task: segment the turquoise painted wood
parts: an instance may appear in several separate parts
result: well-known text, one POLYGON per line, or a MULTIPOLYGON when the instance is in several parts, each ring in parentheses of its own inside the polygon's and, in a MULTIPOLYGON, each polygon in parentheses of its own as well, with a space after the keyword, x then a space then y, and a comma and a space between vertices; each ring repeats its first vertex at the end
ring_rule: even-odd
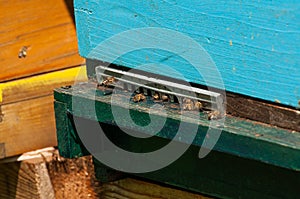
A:
MULTIPOLYGON (((96 50, 96 53, 90 53, 102 42, 119 33, 136 28, 154 27, 171 29, 182 33, 192 38, 206 50, 216 65, 223 79, 226 90, 274 102, 275 101, 288 105, 299 107, 300 93, 300 2, 296 0, 260 1, 219 1, 205 0, 201 1, 191 0, 147 0, 143 1, 135 0, 130 1, 124 0, 112 0, 108 1, 100 0, 75 0, 75 12, 80 54, 85 57, 109 62, 121 46, 131 46, 136 42, 142 42, 135 38, 124 38, 116 44, 112 43, 110 47, 96 50)), ((170 66, 179 71, 189 81, 210 86, 217 86, 213 80, 205 82, 202 76, 195 71, 190 63, 179 55, 159 49, 140 49, 125 55, 114 61, 115 64, 130 67, 135 67, 142 64, 155 63, 170 66)), ((144 68, 148 71, 173 76, 165 67, 161 66, 159 72, 151 67, 144 68)), ((173 42, 174 38, 163 37, 152 34, 153 42, 168 39, 173 42)), ((177 41, 176 45, 182 45, 183 52, 193 48, 177 41)), ((194 53, 195 57, 200 56, 194 53)))

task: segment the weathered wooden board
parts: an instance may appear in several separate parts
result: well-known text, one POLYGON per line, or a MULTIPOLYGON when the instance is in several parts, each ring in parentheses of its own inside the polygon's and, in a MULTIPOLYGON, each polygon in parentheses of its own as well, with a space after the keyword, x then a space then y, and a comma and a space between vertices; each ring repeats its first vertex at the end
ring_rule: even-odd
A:
MULTIPOLYGON (((162 0, 132 1, 121 0, 115 1, 75 0, 75 12, 80 54, 85 57, 106 61, 110 61, 119 51, 127 46, 135 46, 144 42, 130 36, 122 38, 117 44, 112 42, 105 48, 97 49, 95 54, 89 54, 98 44, 119 33, 136 28, 154 27, 171 29, 182 33, 192 38, 206 50, 216 65, 223 79, 226 90, 254 97, 295 107, 299 107, 300 95, 300 71, 299 67, 300 59, 300 27, 299 2, 294 0, 237 2, 233 0, 216 2, 211 0, 200 1, 166 1, 162 0)), ((189 81, 214 87, 214 80, 205 81, 181 55, 175 55, 171 52, 155 49, 137 49, 114 61, 115 64, 130 67, 134 67, 149 63, 164 64, 176 69, 189 81)), ((166 40, 171 43, 176 40, 176 45, 181 46, 183 52, 187 50, 193 50, 192 47, 179 42, 174 38, 152 34, 153 40, 150 44, 162 43, 168 48, 166 40)), ((170 71, 161 66, 159 71, 154 71, 150 66, 144 69, 148 71, 171 76, 170 71)), ((193 56, 201 58, 198 53, 193 56)))
POLYGON ((8 157, 24 153, 25 152, 34 150, 45 147, 57 145, 56 136, 54 115, 53 104, 53 95, 48 95, 46 96, 37 98, 18 102, 1 106, 1 116, 2 114, 0 125, 0 142, 4 143, 5 151, 4 156, 0 157, 1 158, 8 157))
POLYGON ((57 142, 56 140, 54 115, 53 98, 53 89, 61 86, 74 84, 73 83, 76 76, 78 81, 83 81, 87 79, 84 68, 86 68, 82 66, 49 73, 43 75, 39 75, 18 80, 0 83, 0 159, 6 157, 20 154, 29 151, 38 149, 43 147, 56 146, 57 142))
POLYGON ((76 81, 83 81, 88 79, 85 72, 85 66, 80 66, 78 67, 74 67, 53 72, 20 79, 17 80, 0 83, 0 105, 2 105, 30 99, 34 98, 53 94, 53 89, 61 86, 68 85, 72 85, 76 77, 76 81))
POLYGON ((19 78, 70 67, 82 64, 83 60, 78 54, 75 27, 72 17, 73 10, 68 10, 66 4, 72 4, 72 0, 54 0, 46 3, 42 0, 32 0, 24 1, 12 0, 8 1, 4 0, 0 0, 0 50, 0 82, 9 80, 19 78), (18 57, 20 51, 23 46, 27 46, 27 56, 22 58, 18 57))
POLYGON ((117 199, 129 198, 130 199, 161 199, 165 198, 172 199, 208 199, 212 197, 210 197, 189 192, 169 187, 148 182, 130 178, 120 180, 103 184, 102 188, 103 190, 101 194, 101 198, 106 199, 114 198, 117 199))
POLYGON ((43 159, 42 154, 44 153, 39 153, 37 158, 29 160, 19 161, 11 161, 4 163, 0 163, 0 198, 3 199, 53 199, 55 198, 53 189, 48 172, 46 163, 43 159))

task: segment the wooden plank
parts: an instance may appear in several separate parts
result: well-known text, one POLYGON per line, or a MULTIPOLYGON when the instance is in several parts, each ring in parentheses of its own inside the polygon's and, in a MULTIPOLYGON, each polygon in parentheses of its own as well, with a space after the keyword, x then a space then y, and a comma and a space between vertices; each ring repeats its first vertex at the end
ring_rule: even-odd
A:
MULTIPOLYGON (((177 38, 171 38, 165 35, 151 33, 148 37, 152 38, 151 42, 143 43, 143 37, 147 37, 146 33, 136 38, 132 35, 126 35, 116 43, 112 42, 105 48, 98 49, 91 55, 91 50, 107 39, 124 31, 140 28, 150 27, 165 28, 177 31, 191 37, 207 51, 216 65, 224 82, 226 90, 254 97, 295 107, 299 107, 300 95, 300 71, 298 65, 300 61, 300 56, 298 51, 300 43, 299 33, 300 29, 298 23, 300 19, 297 13, 300 8, 300 3, 292 0, 253 2, 219 1, 216 5, 215 1, 207 0, 201 2, 197 1, 165 1, 161 0, 151 1, 122 1, 97 2, 89 0, 76 0, 74 4, 79 42, 80 54, 85 57, 109 62, 122 49, 140 44, 147 46, 155 45, 159 43, 168 49, 172 48, 172 41, 186 53, 194 49, 177 38)), ((114 61, 115 64, 130 67, 135 67, 145 64, 153 63, 166 65, 175 69, 189 81, 213 87, 218 87, 213 79, 205 80, 193 68, 191 64, 181 58, 184 54, 176 54, 157 49, 139 49, 129 53, 114 61)), ((149 66, 144 69, 148 71, 174 77, 166 67, 162 66, 158 71, 149 66)), ((204 66, 207 62, 201 63, 202 56, 195 52, 194 57, 200 60, 199 64, 204 66)))
POLYGON ((8 157, 43 147, 54 146, 57 144, 56 140, 54 116, 53 103, 53 89, 60 86, 71 85, 74 83, 75 78, 79 81, 85 81, 87 78, 84 65, 80 67, 75 67, 45 74, 21 79, 13 81, 4 82, 0 83, 0 141, 1 145, 0 150, 0 158, 8 157))
POLYGON ((41 0, 30 0, 21 2, 17 0, 8 1, 0 0, 0 23, 2 24, 0 28, 0 45, 1 49, 0 56, 0 82, 22 77, 24 77, 65 68, 72 66, 81 65, 84 61, 78 54, 75 27, 72 17, 73 10, 68 10, 67 4, 72 4, 72 0, 59 0, 55 0, 46 3, 41 0), (22 58, 18 57, 20 49, 24 46, 27 46, 27 56, 22 58))
POLYGON ((85 66, 81 66, 79 67, 75 67, 58 71, 30 77, 8 82, 0 83, 0 105, 8 104, 11 103, 30 99, 42 96, 50 95, 53 93, 53 89, 65 85, 71 85, 74 83, 75 77, 77 82, 87 80, 87 78, 85 70, 85 66))
POLYGON ((106 199, 112 198, 121 199, 125 198, 132 199, 161 199, 165 198, 172 199, 176 199, 180 198, 185 199, 208 199, 212 197, 210 197, 201 195, 169 187, 152 183, 131 178, 127 178, 109 183, 103 184, 102 188, 103 190, 101 194, 101 198, 106 199))
POLYGON ((25 152, 34 150, 45 147, 57 145, 56 136, 54 114, 53 99, 53 95, 48 95, 46 96, 40 97, 15 103, 5 105, 1 106, 2 108, 2 120, 0 123, 0 142, 5 144, 5 157, 8 157, 24 153, 25 152))
POLYGON ((238 117, 246 118, 252 120, 264 123, 283 128, 290 129, 294 131, 300 132, 300 111, 293 109, 289 107, 284 107, 274 104, 264 102, 244 96, 239 95, 231 93, 227 93, 226 96, 227 101, 227 105, 226 110, 228 114, 238 117))

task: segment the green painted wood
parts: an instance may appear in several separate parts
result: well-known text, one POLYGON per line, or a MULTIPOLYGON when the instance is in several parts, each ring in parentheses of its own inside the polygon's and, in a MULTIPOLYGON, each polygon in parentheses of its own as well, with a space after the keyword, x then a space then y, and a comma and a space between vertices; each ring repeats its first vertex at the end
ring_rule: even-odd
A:
MULTIPOLYGON (((158 64, 164 64, 177 70, 185 77, 187 81, 213 87, 218 86, 214 84, 213 78, 205 81, 193 68, 193 66, 181 57, 187 51, 192 51, 193 47, 166 35, 153 34, 149 35, 153 39, 145 44, 138 36, 129 35, 121 39, 116 43, 112 42, 105 48, 96 49, 96 53, 91 53, 96 47, 107 39, 122 32, 138 28, 164 28, 180 32, 192 38, 206 50, 216 65, 223 79, 226 90, 274 102, 280 102, 285 105, 290 105, 294 107, 299 107, 300 93, 300 72, 299 68, 300 56, 299 52, 300 46, 300 35, 299 16, 300 2, 295 0, 261 1, 237 1, 233 0, 216 2, 211 0, 198 1, 182 0, 147 0, 143 1, 135 0, 131 1, 123 0, 100 1, 96 0, 76 0, 74 5, 80 54, 87 58, 109 62, 122 49, 140 44, 147 46, 163 43, 165 47, 173 48, 172 41, 182 48, 182 53, 176 54, 160 49, 137 49, 113 61, 114 64, 133 68, 143 64, 153 63, 158 64)), ((169 70, 162 66, 159 71, 149 67, 145 68, 146 71, 172 76, 169 70)), ((199 54, 196 53, 192 56, 198 58, 200 64, 205 65, 199 54)), ((140 34, 141 38, 146 34, 140 34)))
MULTIPOLYGON (((217 143, 214 148, 214 150, 246 158, 260 161, 291 169, 300 170, 300 133, 293 133, 290 131, 259 124, 253 122, 231 117, 226 117, 225 127, 217 143)), ((114 119, 111 111, 110 96, 97 96, 94 102, 94 92, 95 85, 91 84, 87 84, 74 89, 59 89, 55 91, 55 100, 66 104, 66 108, 69 113, 77 117, 85 118, 107 124, 114 124, 114 119), (72 109, 72 100, 76 100, 80 102, 75 110, 72 109), (97 117, 90 114, 94 106, 96 107, 97 117)), ((168 139, 172 139, 177 131, 178 124, 181 122, 179 112, 173 111, 172 115, 168 115, 168 119, 163 130, 158 133, 157 136, 168 139)), ((146 124, 150 121, 147 111, 147 103, 140 107, 133 103, 130 107, 132 115, 140 125, 146 124)), ((209 123, 205 116, 201 116, 202 120, 198 121, 199 125, 198 133, 192 145, 201 146, 207 130, 209 123)), ((80 156, 82 151, 71 150, 68 157, 80 156)), ((124 139, 126 137, 117 134, 115 140, 124 139)), ((117 104, 122 110, 122 99, 117 104)), ((189 137, 183 138, 179 142, 184 142, 189 137)), ((65 132, 58 129, 58 135, 65 132)), ((134 130, 130 125, 125 127, 134 130)), ((196 122, 192 120, 188 121, 188 117, 186 122, 196 122)), ((70 127, 74 132, 74 126, 70 127)), ((128 145, 123 143, 125 148, 128 145)), ((58 115, 67 113, 57 113, 58 115)), ((185 136, 189 136, 188 132, 185 136)), ((159 148, 161 144, 156 147, 159 148)), ((161 117, 157 115, 155 117, 161 117)))
POLYGON ((62 157, 71 158, 75 158, 83 156, 89 154, 80 140, 77 135, 72 123, 72 118, 68 112, 66 104, 67 103, 56 101, 54 103, 55 112, 56 124, 57 135, 58 145, 59 152, 62 157))
MULTIPOLYGON (((129 174, 127 175, 140 177, 163 183, 213 196, 220 198, 231 198, 250 199, 254 198, 275 199, 282 199, 286 198, 291 199, 298 199, 300 192, 299 188, 300 180, 300 173, 251 160, 214 151, 205 158, 203 159, 198 159, 197 156, 199 148, 193 145, 183 156, 169 166, 158 171, 141 174, 129 174)), ((106 180, 110 176, 112 171, 104 174, 107 168, 97 161, 94 161, 96 170, 96 174, 100 181, 103 179, 106 180), (97 175, 98 171, 100 175, 97 175)), ((160 142, 159 137, 156 141, 160 142)), ((117 175, 113 173, 112 176, 117 175)))
MULTIPOLYGON (((127 174, 133 176, 145 178, 217 197, 228 198, 298 198, 300 192, 299 188, 300 182, 300 132, 292 133, 290 131, 236 118, 228 117, 225 124, 225 128, 214 150, 206 158, 198 159, 198 153, 204 137, 203 132, 207 131, 208 120, 201 115, 198 134, 190 148, 177 160, 170 165, 158 171, 140 174, 127 174)), ((158 149, 165 145, 174 137, 179 121, 178 113, 174 111, 169 116, 164 129, 155 136, 147 139, 139 139, 125 134, 115 125, 111 110, 111 101, 110 96, 97 96, 94 102, 95 83, 80 84, 79 87, 56 89, 54 94, 59 153, 64 157, 73 158, 89 154, 81 142, 74 126, 73 119, 80 120, 81 124, 88 127, 100 123, 107 137, 120 147, 126 150, 141 153, 158 149), (97 111, 97 118, 90 112, 94 105, 97 111), (72 106, 72 100, 79 102, 75 110, 72 106)), ((96 175, 99 179, 106 182, 121 178, 126 175, 107 167, 98 161, 94 159, 96 175)), ((149 116, 147 112, 149 104, 145 103, 131 104, 129 108, 135 121, 142 125, 149 122, 149 116)), ((120 99, 114 105, 122 108, 124 102, 120 99)), ((178 141, 182 146, 186 144, 184 138, 178 141)), ((88 131, 89 134, 97 133, 88 131)), ((183 120, 185 122, 194 122, 190 121, 183 120)))

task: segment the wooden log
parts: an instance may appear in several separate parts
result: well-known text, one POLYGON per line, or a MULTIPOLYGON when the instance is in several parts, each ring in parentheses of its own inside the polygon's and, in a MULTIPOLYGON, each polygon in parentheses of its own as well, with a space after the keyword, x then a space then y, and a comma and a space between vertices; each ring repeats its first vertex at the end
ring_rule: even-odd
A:
POLYGON ((113 63, 119 65, 133 68, 145 64, 144 70, 172 77, 183 78, 188 81, 212 87, 222 88, 215 80, 216 74, 207 60, 207 56, 195 51, 198 45, 193 45, 180 37, 181 32, 202 46, 212 59, 221 75, 226 90, 265 100, 299 108, 300 94, 300 72, 298 64, 300 60, 298 49, 300 48, 299 35, 300 28, 297 23, 300 19, 297 13, 300 6, 300 3, 292 0, 271 2, 267 1, 244 2, 238 3, 234 0, 214 2, 210 0, 200 1, 169 1, 159 0, 155 1, 149 0, 143 2, 122 0, 105 2, 100 1, 96 2, 87 0, 75 0, 75 11, 80 54, 85 57, 113 63), (193 68, 190 58, 196 61, 200 69, 212 75, 206 78, 193 68), (114 36, 115 40, 110 40, 105 47, 96 48, 99 44, 114 36), (136 34, 129 31, 138 28, 151 28, 143 32, 139 30, 136 34), (177 35, 162 33, 166 29, 177 31, 177 35), (177 71, 183 76, 173 74, 166 65, 177 71), (120 51, 133 50, 129 53, 120 56, 120 51), (148 63, 156 64, 160 66, 158 70, 148 63), (120 33, 127 31, 121 37, 120 33), (189 54, 189 60, 184 56, 189 54), (163 28, 158 31, 154 28, 163 28))
POLYGON ((72 4, 72 0, 55 0, 46 3, 41 0, 18 1, 14 0, 10 1, 0 0, 0 21, 1 25, 0 30, 0 44, 1 48, 0 57, 0 82, 6 81, 17 78, 24 77, 75 66, 81 65, 84 60, 78 54, 74 22, 72 18, 73 9, 69 10, 67 6, 72 4), (23 47, 26 47, 26 56, 18 57, 23 47))

